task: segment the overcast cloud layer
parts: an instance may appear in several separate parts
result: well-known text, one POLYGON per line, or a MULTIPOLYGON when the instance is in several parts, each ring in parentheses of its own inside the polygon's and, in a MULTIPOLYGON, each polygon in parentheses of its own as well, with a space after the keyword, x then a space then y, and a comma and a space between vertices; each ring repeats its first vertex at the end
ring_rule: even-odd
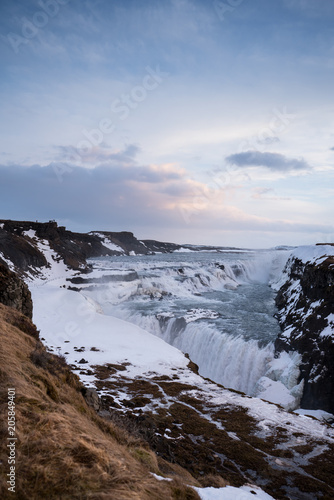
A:
POLYGON ((333 241, 334 147, 332 86, 334 79, 334 2, 307 0, 247 1, 161 0, 133 1, 79 0, 19 1, 2 0, 0 7, 0 54, 3 73, 0 85, 2 104, 0 131, 0 218, 44 220, 56 219, 70 229, 85 231, 96 229, 133 231, 139 238, 153 238, 178 242, 261 247, 282 244, 302 244, 333 241))

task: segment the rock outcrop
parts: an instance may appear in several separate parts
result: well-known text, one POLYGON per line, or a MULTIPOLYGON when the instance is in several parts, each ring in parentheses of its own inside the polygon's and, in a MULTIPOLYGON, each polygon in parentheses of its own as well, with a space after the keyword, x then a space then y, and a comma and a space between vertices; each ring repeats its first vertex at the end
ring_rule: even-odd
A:
POLYGON ((276 352, 284 351, 298 351, 302 357, 300 368, 300 380, 304 380, 304 388, 301 403, 301 408, 321 409, 334 414, 334 258, 324 256, 308 261, 292 256, 287 263, 286 272, 287 280, 278 292, 276 302, 279 312, 278 317, 282 330, 275 344, 276 352))
POLYGON ((16 309, 31 319, 32 315, 33 306, 30 292, 27 285, 14 273, 7 269, 4 265, 0 264, 0 302, 5 305, 16 309))
POLYGON ((20 274, 33 273, 36 269, 50 266, 50 262, 46 260, 45 246, 52 251, 54 260, 62 260, 69 268, 81 271, 87 267, 87 259, 97 257, 111 255, 151 255, 156 252, 167 253, 180 249, 180 245, 149 240, 139 241, 132 232, 122 232, 96 231, 88 233, 78 233, 66 230, 64 226, 58 226, 57 222, 51 221, 45 223, 24 221, 0 220, 0 263, 10 262, 20 274))

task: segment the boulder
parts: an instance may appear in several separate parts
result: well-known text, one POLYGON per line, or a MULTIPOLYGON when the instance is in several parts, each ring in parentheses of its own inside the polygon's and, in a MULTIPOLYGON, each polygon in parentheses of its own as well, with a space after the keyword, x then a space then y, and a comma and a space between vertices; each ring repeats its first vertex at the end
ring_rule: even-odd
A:
POLYGON ((27 285, 13 272, 8 269, 5 265, 0 264, 0 302, 7 306, 15 308, 22 313, 32 319, 32 314, 33 306, 30 292, 27 285))

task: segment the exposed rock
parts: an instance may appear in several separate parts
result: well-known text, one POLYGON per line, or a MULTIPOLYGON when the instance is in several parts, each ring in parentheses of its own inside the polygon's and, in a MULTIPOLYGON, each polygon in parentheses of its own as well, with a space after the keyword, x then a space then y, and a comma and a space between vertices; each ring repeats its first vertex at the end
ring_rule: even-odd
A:
POLYGON ((142 242, 148 250, 152 253, 156 252, 169 253, 176 251, 174 250, 178 250, 182 247, 181 246, 173 243, 159 242, 155 240, 142 240, 142 242))
POLYGON ((12 262, 16 269, 23 272, 28 271, 30 267, 39 268, 48 265, 47 261, 43 253, 41 252, 26 239, 20 235, 10 231, 0 229, 0 263, 1 261, 1 252, 7 260, 12 262))
POLYGON ((27 285, 14 273, 7 269, 4 265, 0 264, 0 302, 7 306, 13 307, 31 319, 32 315, 33 306, 30 292, 27 285))
POLYGON ((44 223, 40 222, 24 221, 0 220, 0 264, 10 260, 17 272, 24 277, 27 273, 36 274, 40 268, 50 267, 50 261, 48 262, 45 253, 45 245, 53 251, 53 260, 62 261, 71 269, 89 272, 90 268, 87 259, 97 257, 119 255, 152 255, 156 253, 169 253, 179 250, 204 251, 214 250, 218 252, 222 249, 234 251, 234 248, 187 245, 181 245, 153 240, 138 240, 132 232, 93 231, 89 233, 78 233, 70 231, 53 220, 44 223))
POLYGON ((98 278, 84 278, 80 276, 67 279, 67 280, 74 284, 81 284, 98 283, 102 284, 112 282, 130 282, 139 279, 139 277, 136 271, 129 271, 129 272, 117 275, 115 274, 109 275, 105 275, 98 278))
POLYGON ((85 399, 88 405, 95 409, 94 410, 98 411, 102 408, 101 401, 96 390, 97 389, 88 388, 84 388, 82 392, 85 399))
POLYGON ((330 257, 321 263, 311 262, 305 263, 296 258, 289 261, 287 265, 289 269, 288 279, 278 292, 276 302, 279 312, 278 317, 282 330, 275 343, 276 352, 284 351, 298 351, 302 356, 302 361, 300 367, 300 380, 304 379, 304 389, 301 404, 301 408, 321 409, 334 414, 334 324, 332 324, 334 311, 334 261, 330 257))
POLYGON ((131 232, 120 232, 98 231, 87 233, 77 233, 67 230, 62 226, 58 226, 57 221, 50 221, 45 223, 26 221, 0 220, 0 263, 8 260, 14 264, 16 271, 23 275, 29 271, 33 273, 37 269, 49 265, 40 245, 41 243, 46 244, 56 253, 56 259, 63 260, 68 267, 82 272, 84 269, 89 270, 86 259, 110 255, 130 255, 134 254, 145 255, 157 252, 168 253, 180 248, 180 245, 160 242, 152 240, 139 241, 131 232))

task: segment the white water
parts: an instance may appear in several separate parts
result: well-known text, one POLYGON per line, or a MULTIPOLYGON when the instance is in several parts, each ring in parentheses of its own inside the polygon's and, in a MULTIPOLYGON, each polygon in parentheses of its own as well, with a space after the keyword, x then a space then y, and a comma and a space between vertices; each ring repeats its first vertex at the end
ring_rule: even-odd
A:
MULTIPOLYGON (((268 285, 279 278, 289 252, 277 251, 262 252, 246 252, 242 254, 174 254, 151 256, 99 258, 92 261, 98 275, 119 275, 119 280, 94 285, 84 289, 83 293, 97 301, 106 313, 131 321, 190 355, 191 360, 199 365, 200 374, 226 386, 254 396, 266 389, 266 397, 270 398, 270 388, 275 380, 277 392, 277 384, 283 384, 272 369, 274 350, 273 343, 280 329, 275 319, 274 292, 268 285), (128 274, 129 282, 123 279, 128 274)), ((297 405, 298 393, 289 399, 289 408, 297 405)), ((284 386, 289 396, 294 388, 284 386)), ((289 361, 290 365, 296 370, 296 365, 289 361)))

